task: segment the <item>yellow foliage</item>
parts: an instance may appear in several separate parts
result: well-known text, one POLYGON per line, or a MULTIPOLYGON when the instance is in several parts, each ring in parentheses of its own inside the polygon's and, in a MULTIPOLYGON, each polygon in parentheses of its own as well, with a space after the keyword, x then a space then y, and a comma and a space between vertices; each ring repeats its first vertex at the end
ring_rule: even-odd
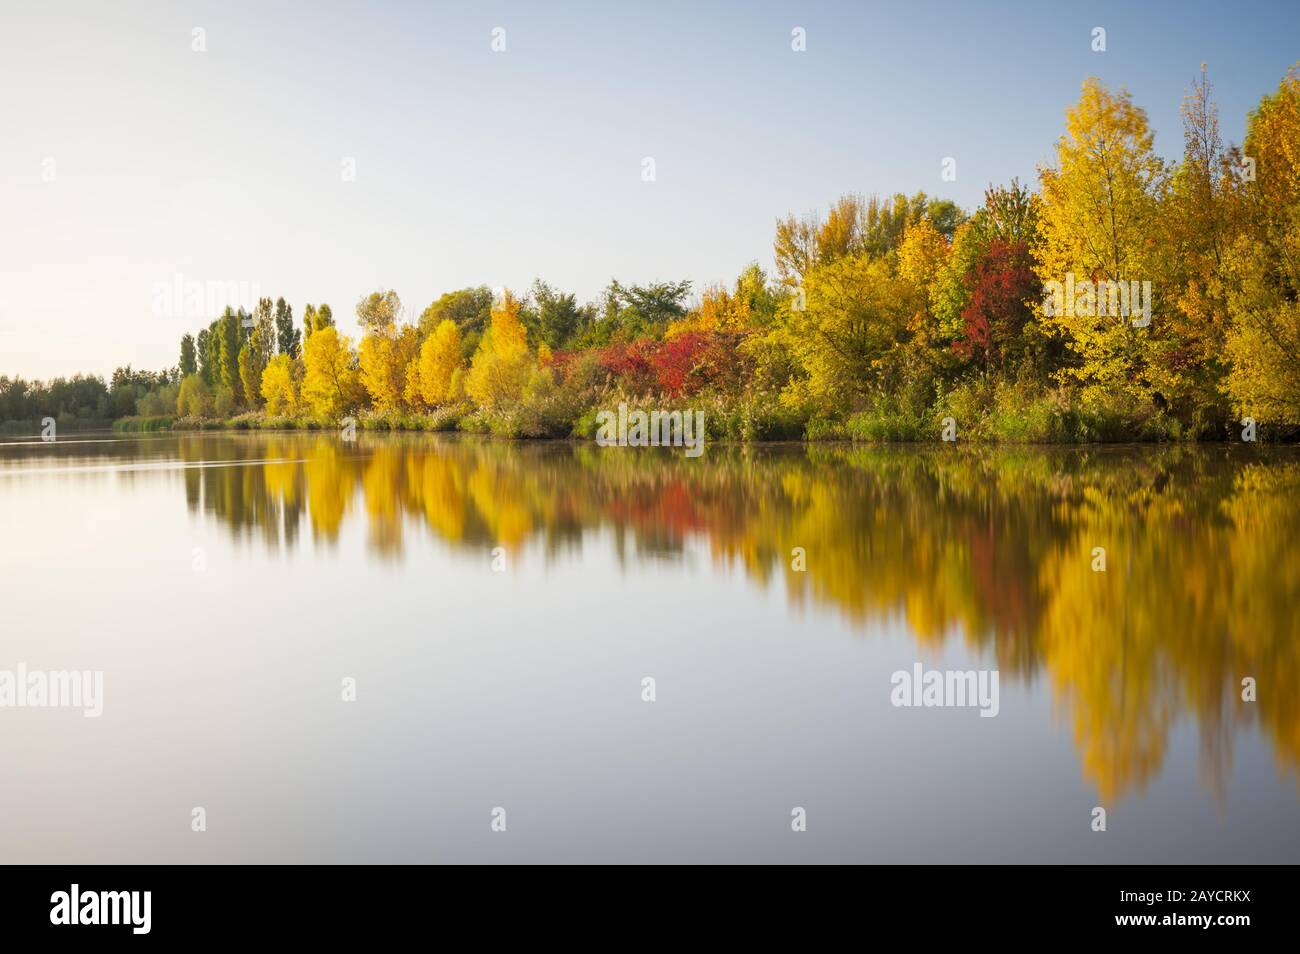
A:
POLYGON ((1257 162, 1257 179, 1248 183, 1245 198, 1248 234, 1237 241, 1228 257, 1228 269, 1235 279, 1229 298, 1230 323, 1225 348, 1231 362, 1226 385, 1238 411, 1268 422, 1300 424, 1300 69, 1291 70, 1274 96, 1266 97, 1249 121, 1245 150, 1257 162))
POLYGON ((507 289, 501 301, 491 312, 491 324, 472 360, 465 384, 466 393, 482 407, 490 411, 497 410, 519 397, 532 370, 532 362, 528 351, 526 330, 519 317, 520 304, 507 289))
POLYGON ((419 354, 419 372, 420 392, 425 402, 431 406, 437 406, 447 402, 451 397, 451 384, 453 375, 460 366, 461 338, 458 326, 451 319, 443 319, 425 341, 419 354))
POLYGON ((273 416, 283 414, 291 414, 296 411, 298 402, 297 389, 294 378, 294 361, 288 354, 279 354, 272 358, 262 374, 260 385, 261 394, 265 400, 267 413, 273 416))
MULTIPOLYGON (((1157 269, 1158 210, 1165 183, 1164 163, 1155 155, 1145 112, 1133 104, 1127 92, 1112 94, 1092 77, 1085 82, 1079 102, 1067 111, 1067 128, 1056 149, 1057 166, 1041 171, 1042 202, 1039 276, 1046 282, 1066 283, 1071 273, 1077 283, 1098 281, 1155 281, 1157 269)), ((1082 383, 1086 404, 1126 391, 1138 398, 1144 393, 1139 381, 1146 349, 1129 316, 1078 314, 1089 309, 1061 308, 1062 314, 1044 313, 1045 320, 1064 337, 1081 364, 1064 372, 1082 383)))
POLYGON ((305 372, 302 387, 302 397, 314 414, 323 419, 334 419, 357 402, 359 384, 351 340, 338 334, 336 327, 326 326, 316 330, 303 346, 305 372))

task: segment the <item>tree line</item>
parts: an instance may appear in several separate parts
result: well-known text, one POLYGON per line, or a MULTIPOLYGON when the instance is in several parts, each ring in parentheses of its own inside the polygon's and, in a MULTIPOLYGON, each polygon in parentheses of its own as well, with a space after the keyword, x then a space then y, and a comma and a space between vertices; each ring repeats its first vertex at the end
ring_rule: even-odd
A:
POLYGON ((1247 416, 1282 435, 1300 428, 1300 70, 1294 67, 1251 113, 1242 145, 1224 143, 1204 66, 1182 104, 1184 151, 1178 162, 1156 156, 1146 113, 1125 93, 1088 78, 1035 188, 1017 182, 991 186, 973 213, 928 195, 843 196, 826 211, 777 220, 773 245, 775 273, 750 265, 731 283, 693 293, 689 281, 610 285, 588 304, 539 280, 522 294, 476 287, 446 293, 412 317, 393 290, 380 289, 357 302, 358 340, 340 333, 329 305, 306 305, 300 326, 284 299, 259 301, 252 314, 230 309, 197 334, 182 338, 179 368, 139 398, 142 415, 173 399, 181 423, 215 418, 257 427, 326 422, 354 413, 371 426, 466 429, 521 436, 589 434, 596 409, 618 402, 707 408, 711 437, 933 439, 948 416, 964 437, 1010 440, 1178 439, 1228 437, 1247 416), (1141 322, 1128 313, 1129 287, 1146 291, 1141 322))

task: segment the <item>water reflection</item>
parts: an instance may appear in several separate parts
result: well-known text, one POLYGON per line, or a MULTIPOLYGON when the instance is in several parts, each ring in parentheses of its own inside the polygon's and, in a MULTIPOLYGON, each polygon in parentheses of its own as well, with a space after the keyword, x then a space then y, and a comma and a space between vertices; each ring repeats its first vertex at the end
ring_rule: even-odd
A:
POLYGON ((478 440, 364 436, 355 444, 315 435, 192 435, 121 445, 64 445, 62 464, 179 459, 188 507, 271 549, 332 544, 347 521, 364 521, 375 556, 399 561, 415 535, 429 535, 452 550, 481 551, 537 545, 543 554, 580 553, 595 530, 612 535, 620 562, 677 558, 692 541, 704 541, 718 565, 739 565, 756 585, 784 587, 788 604, 834 608, 866 636, 887 619, 902 616, 918 644, 936 650, 960 640, 996 663, 1005 689, 1044 678, 1073 736, 1083 774, 1106 801, 1140 792, 1160 771, 1175 722, 1190 717, 1199 729, 1202 784, 1219 798, 1230 775, 1234 737, 1257 730, 1272 748, 1279 772, 1295 779, 1300 757, 1300 657, 1295 619, 1300 596, 1300 458, 1292 449, 1194 448, 1017 449, 808 447, 711 447, 704 457, 569 444, 517 445, 478 440), (1258 701, 1241 701, 1242 678, 1258 680, 1258 701), (794 547, 806 552, 806 572, 791 569, 794 547), (1105 549, 1106 571, 1093 570, 1097 547, 1105 549))

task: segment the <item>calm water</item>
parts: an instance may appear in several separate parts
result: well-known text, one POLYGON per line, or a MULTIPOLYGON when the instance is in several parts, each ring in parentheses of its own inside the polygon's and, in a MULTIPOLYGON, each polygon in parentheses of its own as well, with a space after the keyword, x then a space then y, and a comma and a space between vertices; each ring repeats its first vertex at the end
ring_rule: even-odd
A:
POLYGON ((972 450, 968 448, 712 447, 694 461, 679 452, 411 437, 216 434, 0 445, 0 668, 104 670, 104 713, 96 720, 71 709, 0 709, 0 861, 1167 861, 1300 861, 1300 453, 1253 447, 972 450), (891 673, 925 667, 1000 671, 1000 712, 891 706, 891 673), (1090 831, 1093 806, 1107 808, 1107 832, 1090 831), (1257 679, 1258 701, 1240 701, 1242 677, 1257 679), (207 810, 207 832, 191 832, 192 807, 207 810), (807 810, 807 832, 791 832, 793 807, 807 810), (489 828, 496 806, 507 809, 506 833, 489 828), (656 679, 656 702, 641 701, 645 676, 656 679), (341 701, 343 679, 356 679, 356 702, 341 701), (1094 547, 1106 548, 1106 572, 1093 572, 1094 547), (793 548, 805 551, 806 571, 791 569, 793 548))

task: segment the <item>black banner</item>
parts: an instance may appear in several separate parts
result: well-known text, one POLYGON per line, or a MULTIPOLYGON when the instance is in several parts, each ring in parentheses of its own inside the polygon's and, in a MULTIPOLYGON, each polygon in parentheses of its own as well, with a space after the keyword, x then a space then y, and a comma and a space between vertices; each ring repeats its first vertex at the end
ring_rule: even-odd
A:
POLYGON ((479 878, 419 867, 53 866, 4 869, 0 909, 7 939, 130 943, 321 938, 326 941, 400 939, 421 925, 450 924, 554 923, 564 913, 584 929, 622 921, 632 934, 660 931, 664 925, 698 918, 716 926, 745 927, 734 915, 758 907, 752 927, 766 930, 776 922, 818 927, 853 921, 855 931, 921 932, 917 939, 1069 938, 1101 934, 1180 944, 1200 937, 1222 943, 1277 933, 1294 921, 1293 871, 1271 867, 884 867, 849 874, 824 872, 816 887, 767 872, 759 893, 744 885, 745 872, 730 872, 735 894, 693 883, 693 872, 651 873, 648 877, 669 879, 647 893, 644 872, 627 872, 633 888, 573 886, 578 893, 559 899, 530 873, 517 884, 479 878), (820 885, 823 879, 841 885, 830 892, 820 885))

